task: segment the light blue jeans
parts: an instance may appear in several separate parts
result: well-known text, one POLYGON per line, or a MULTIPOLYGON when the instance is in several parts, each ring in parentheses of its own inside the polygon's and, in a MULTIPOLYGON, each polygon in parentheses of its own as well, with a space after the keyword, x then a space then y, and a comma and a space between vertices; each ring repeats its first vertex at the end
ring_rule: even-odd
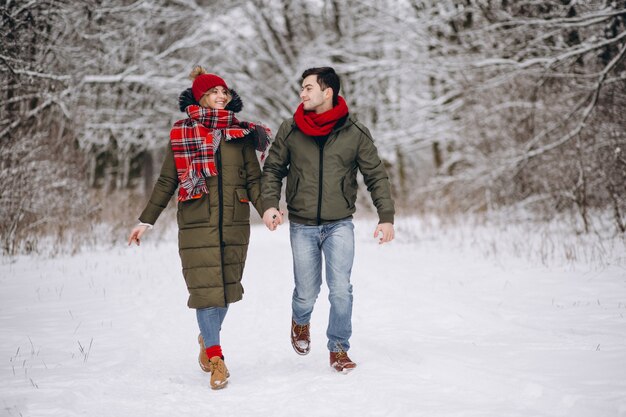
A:
POLYGON ((354 256, 354 226, 350 218, 331 223, 318 226, 309 226, 290 222, 290 238, 293 258, 295 286, 292 299, 292 316, 296 324, 303 325, 309 323, 313 309, 321 288, 322 280, 322 253, 325 261, 326 279, 329 290, 330 311, 327 332, 328 342, 327 346, 330 352, 348 351, 350 347, 349 340, 352 333, 351 319, 353 302, 352 287, 350 279, 354 256))
POLYGON ((222 324, 228 310, 228 306, 224 307, 213 307, 201 309, 196 309, 197 319, 200 331, 204 340, 205 346, 206 348, 217 345, 220 345, 220 333, 222 324))

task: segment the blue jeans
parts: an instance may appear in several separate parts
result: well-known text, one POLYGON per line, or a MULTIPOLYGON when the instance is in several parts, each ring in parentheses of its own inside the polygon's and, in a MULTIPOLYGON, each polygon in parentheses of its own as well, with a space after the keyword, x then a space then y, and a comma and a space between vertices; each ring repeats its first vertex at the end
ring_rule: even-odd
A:
POLYGON ((290 238, 293 258, 295 286, 292 299, 292 316, 296 324, 303 325, 309 323, 316 299, 320 292, 322 281, 322 253, 324 257, 326 272, 326 280, 329 290, 330 311, 327 331, 328 345, 328 350, 332 352, 342 351, 348 351, 350 347, 349 340, 352 333, 351 319, 353 302, 352 287, 350 279, 354 256, 354 226, 350 218, 331 223, 318 226, 309 226, 290 222, 290 238))
POLYGON ((217 345, 220 345, 220 332, 223 321, 228 310, 228 306, 224 307, 213 307, 196 310, 197 319, 200 331, 204 340, 205 347, 209 347, 217 345))

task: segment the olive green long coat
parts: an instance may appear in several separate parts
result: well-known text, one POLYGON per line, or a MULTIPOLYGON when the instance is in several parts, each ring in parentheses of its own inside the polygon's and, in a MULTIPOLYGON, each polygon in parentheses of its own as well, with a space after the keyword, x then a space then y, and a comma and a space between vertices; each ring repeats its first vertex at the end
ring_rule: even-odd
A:
MULTIPOLYGON (((219 175, 206 178, 209 194, 204 194, 201 198, 178 203, 177 221, 179 226, 178 243, 184 278, 189 292, 188 307, 193 308, 222 307, 241 299, 244 291, 241 282, 247 254, 250 232, 250 211, 249 200, 260 212, 260 184, 261 172, 252 139, 244 138, 227 141, 222 141, 216 153, 216 163, 219 175)), ((160 174, 146 207, 139 218, 141 222, 154 224, 160 214, 176 191, 179 183, 172 150, 168 147, 160 174)))

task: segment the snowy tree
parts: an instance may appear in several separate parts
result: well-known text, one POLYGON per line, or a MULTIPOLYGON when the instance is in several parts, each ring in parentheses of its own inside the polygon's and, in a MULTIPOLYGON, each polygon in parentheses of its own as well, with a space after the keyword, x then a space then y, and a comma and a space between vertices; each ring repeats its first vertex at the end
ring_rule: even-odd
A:
POLYGON ((587 230, 590 208, 613 206, 617 228, 623 232, 626 168, 622 154, 626 138, 623 132, 624 118, 618 110, 624 106, 624 54, 626 50, 625 2, 590 2, 558 1, 545 2, 471 1, 441 1, 431 31, 442 42, 436 53, 453 58, 447 62, 452 84, 460 91, 462 104, 453 115, 464 134, 448 146, 450 150, 437 181, 456 204, 466 209, 483 209, 496 206, 523 205, 539 209, 547 214, 575 206, 587 230))
POLYGON ((129 196, 148 193, 161 159, 171 124, 182 116, 177 107, 178 94, 191 84, 186 75, 196 63, 222 76, 240 93, 245 105, 241 118, 260 121, 275 130, 283 119, 290 117, 297 106, 301 71, 312 66, 333 66, 338 71, 351 112, 370 128, 391 175, 396 201, 407 209, 457 213, 521 206, 546 216, 573 208, 587 231, 595 210, 610 210, 618 231, 626 230, 626 168, 624 126, 625 1, 436 0, 245 0, 229 1, 173 0, 88 0, 77 5, 57 0, 35 0, 27 2, 6 1, 0 4, 2 39, 0 54, 0 103, 1 176, 6 190, 30 190, 3 194, 0 202, 3 251, 12 252, 29 236, 36 236, 47 227, 62 230, 81 219, 118 218, 110 208, 130 211, 129 196), (103 205, 113 195, 122 203, 103 205))
POLYGON ((80 20, 82 10, 60 2, 32 1, 27 3, 7 1, 0 8, 0 22, 2 34, 2 46, 0 54, 0 70, 2 77, 0 84, 1 101, 0 110, 0 180, 3 190, 0 200, 0 228, 3 252, 10 254, 20 250, 34 250, 41 230, 49 230, 60 238, 71 223, 90 213, 83 173, 83 155, 76 150, 75 134, 76 126, 71 123, 69 102, 73 88, 71 77, 75 63, 71 60, 74 22, 80 20))

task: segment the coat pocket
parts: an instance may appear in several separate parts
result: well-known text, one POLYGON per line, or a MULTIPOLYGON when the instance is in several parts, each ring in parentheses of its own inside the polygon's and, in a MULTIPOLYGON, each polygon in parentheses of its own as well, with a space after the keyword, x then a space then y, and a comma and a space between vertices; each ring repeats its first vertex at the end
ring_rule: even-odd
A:
POLYGON ((342 194, 347 205, 347 208, 351 209, 355 206, 357 190, 358 186, 356 182, 356 178, 349 175, 347 175, 341 179, 341 188, 342 194))
POLYGON ((249 200, 248 193, 246 189, 235 189, 235 198, 233 210, 233 222, 249 222, 250 212, 249 200))
POLYGON ((208 223, 210 215, 209 210, 208 194, 203 194, 200 198, 179 202, 178 207, 177 219, 180 228, 187 225, 202 223, 208 223))
POLYGON ((286 201, 288 205, 292 205, 292 203, 297 193, 299 185, 299 177, 295 176, 290 182, 288 177, 288 183, 286 189, 286 201))

